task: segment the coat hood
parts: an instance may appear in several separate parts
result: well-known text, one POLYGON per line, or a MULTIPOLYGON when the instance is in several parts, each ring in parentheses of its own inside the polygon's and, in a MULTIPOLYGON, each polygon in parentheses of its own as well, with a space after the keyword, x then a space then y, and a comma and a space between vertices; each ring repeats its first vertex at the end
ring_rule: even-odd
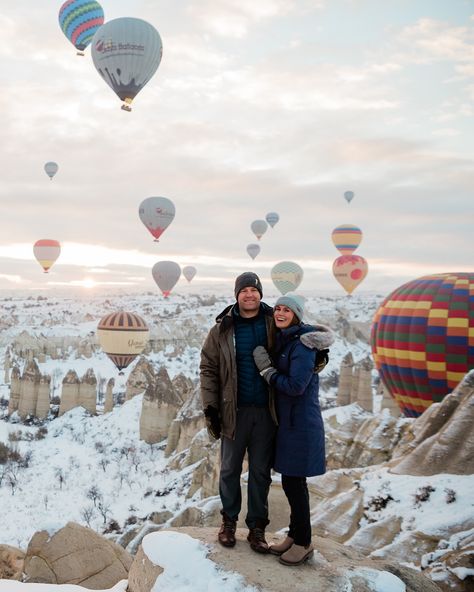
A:
POLYGON ((313 325, 304 333, 300 336, 300 340, 308 349, 320 350, 329 348, 333 343, 335 339, 334 332, 327 326, 317 324, 319 325, 313 325))

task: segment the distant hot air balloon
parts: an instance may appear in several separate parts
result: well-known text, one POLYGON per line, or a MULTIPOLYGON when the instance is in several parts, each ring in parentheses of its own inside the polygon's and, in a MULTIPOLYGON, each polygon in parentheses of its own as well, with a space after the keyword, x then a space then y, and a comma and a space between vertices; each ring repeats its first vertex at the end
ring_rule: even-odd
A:
POLYGON ((342 255, 349 255, 353 253, 361 242, 363 235, 361 229, 356 226, 349 224, 344 224, 335 228, 332 233, 332 240, 335 246, 342 255))
POLYGON ((344 193, 344 197, 348 203, 350 203, 354 197, 354 195, 355 195, 353 191, 347 191, 344 193))
POLYGON ((172 201, 165 197, 149 197, 142 201, 139 207, 139 216, 141 220, 155 239, 156 242, 167 227, 168 227, 175 217, 175 207, 172 201))
POLYGON ((92 58, 95 66, 99 73, 123 102, 122 109, 130 111, 132 101, 154 75, 160 63, 162 55, 162 42, 158 31, 149 23, 140 19, 128 17, 122 17, 106 22, 94 35, 91 48, 92 58))
POLYGON ((90 43, 95 33, 104 24, 104 12, 100 4, 94 0, 66 0, 59 10, 59 23, 63 32, 70 42, 76 47, 78 55, 84 55, 83 51, 90 43))
POLYGON ((265 233, 268 227, 267 221, 258 219, 258 220, 253 221, 251 224, 251 229, 258 239, 260 240, 261 236, 265 233))
POLYGON ((356 255, 342 255, 333 262, 333 273, 335 278, 342 286, 348 294, 351 294, 355 289, 365 278, 368 272, 368 266, 367 262, 363 257, 356 255))
POLYGON ((148 341, 149 331, 146 322, 138 315, 130 312, 122 311, 118 311, 106 315, 100 321, 97 328, 97 334, 99 342, 102 348, 115 365, 119 371, 128 366, 144 349, 148 341))
POLYGON ((384 384, 395 399, 403 413, 409 417, 417 417, 434 402, 439 402, 458 385, 466 373, 474 368, 474 273, 445 273, 422 277, 406 283, 389 294, 376 311, 373 322, 371 338, 374 361, 384 384))
POLYGON ((57 240, 49 239, 41 239, 36 241, 33 247, 33 252, 35 257, 42 267, 43 267, 44 273, 47 273, 51 267, 58 258, 61 250, 60 244, 57 240))
POLYGON ((52 161, 50 161, 45 163, 44 168, 45 172, 49 177, 51 181, 54 176, 55 176, 59 168, 57 163, 52 161))
POLYGON ((153 278, 165 297, 169 296, 173 288, 176 284, 181 274, 181 268, 176 262, 170 261, 159 261, 153 266, 152 271, 153 278))
POLYGON ((185 266, 182 271, 182 272, 184 276, 188 282, 191 282, 192 280, 195 276, 197 272, 197 271, 196 267, 192 266, 185 266))
POLYGON ((274 284, 281 294, 285 294, 288 292, 294 291, 300 284, 303 278, 304 273, 302 268, 297 263, 289 261, 283 261, 276 264, 271 270, 271 278, 274 284))
POLYGON ((254 258, 259 254, 261 249, 259 245, 254 243, 247 245, 247 249, 246 247, 247 252, 252 259, 256 259, 254 258))
POLYGON ((268 214, 267 212, 266 218, 265 218, 268 224, 273 228, 279 220, 279 216, 278 213, 274 212, 269 212, 268 214))

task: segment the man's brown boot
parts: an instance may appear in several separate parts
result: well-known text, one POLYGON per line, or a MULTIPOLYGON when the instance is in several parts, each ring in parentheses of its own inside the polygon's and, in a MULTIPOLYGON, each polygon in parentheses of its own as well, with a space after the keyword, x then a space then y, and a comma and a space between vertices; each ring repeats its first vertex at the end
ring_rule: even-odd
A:
POLYGON ((270 545, 269 548, 270 553, 274 554, 275 555, 281 555, 290 549, 294 542, 294 539, 288 536, 285 539, 279 543, 270 545))
POLYGON ((218 535, 218 540, 220 544, 226 547, 234 547, 236 543, 235 535, 236 527, 236 520, 230 519, 224 512, 221 526, 218 535))
POLYGON ((312 543, 308 544, 310 545, 304 546, 293 544, 288 551, 287 551, 280 556, 279 560, 283 565, 292 566, 296 566, 300 565, 308 559, 314 555, 314 549, 312 543))
POLYGON ((267 543, 265 539, 265 529, 257 527, 255 528, 250 528, 249 533, 247 539, 250 544, 250 547, 255 551, 259 553, 265 554, 269 552, 269 548, 267 543))

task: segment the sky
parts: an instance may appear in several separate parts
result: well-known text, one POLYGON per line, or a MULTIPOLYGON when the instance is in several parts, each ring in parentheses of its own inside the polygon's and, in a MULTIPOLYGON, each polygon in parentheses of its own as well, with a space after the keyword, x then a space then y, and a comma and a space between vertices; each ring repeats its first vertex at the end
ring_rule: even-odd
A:
MULTIPOLYGON (((57 17, 62 2, 27 0, 2 6, 0 60, 3 83, 0 98, 1 151, 0 222, 0 290, 116 289, 158 291, 150 271, 155 262, 169 259, 199 270, 191 285, 194 291, 230 290, 236 275, 250 269, 260 274, 265 287, 271 286, 270 270, 279 260, 296 261, 304 270, 301 293, 344 292, 332 275, 332 263, 339 254, 331 241, 331 230, 342 224, 354 224, 363 230, 363 240, 355 253, 367 259, 370 272, 358 289, 386 294, 408 280, 432 273, 473 271, 472 241, 474 169, 474 0, 449 0, 198 0, 101 0, 106 21, 128 15, 146 20, 155 26, 163 40, 163 58, 155 75, 135 99, 131 114, 120 109, 121 102, 95 70, 89 51, 81 58, 60 30, 57 17), (139 203, 151 196, 167 196, 176 206, 176 217, 156 244, 138 217, 139 203), (32 254, 32 244, 43 237, 60 240, 63 252, 49 274, 44 274, 32 254), (272 210, 281 218, 258 242, 249 225, 272 210), (60 164, 58 174, 50 182, 42 167, 51 160, 60 164), (257 242, 262 248, 254 261, 245 252, 248 244, 257 242), (342 196, 349 189, 356 195, 349 205, 342 196)), ((174 290, 190 290, 183 277, 174 290)))

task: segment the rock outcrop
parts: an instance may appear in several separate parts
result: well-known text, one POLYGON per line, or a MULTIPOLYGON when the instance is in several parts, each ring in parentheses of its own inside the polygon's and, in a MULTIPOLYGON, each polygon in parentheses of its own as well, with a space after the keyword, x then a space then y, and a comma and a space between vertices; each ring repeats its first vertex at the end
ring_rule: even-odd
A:
POLYGON ((9 545, 0 545, 0 579, 21 580, 22 576, 25 553, 19 549, 9 545))

